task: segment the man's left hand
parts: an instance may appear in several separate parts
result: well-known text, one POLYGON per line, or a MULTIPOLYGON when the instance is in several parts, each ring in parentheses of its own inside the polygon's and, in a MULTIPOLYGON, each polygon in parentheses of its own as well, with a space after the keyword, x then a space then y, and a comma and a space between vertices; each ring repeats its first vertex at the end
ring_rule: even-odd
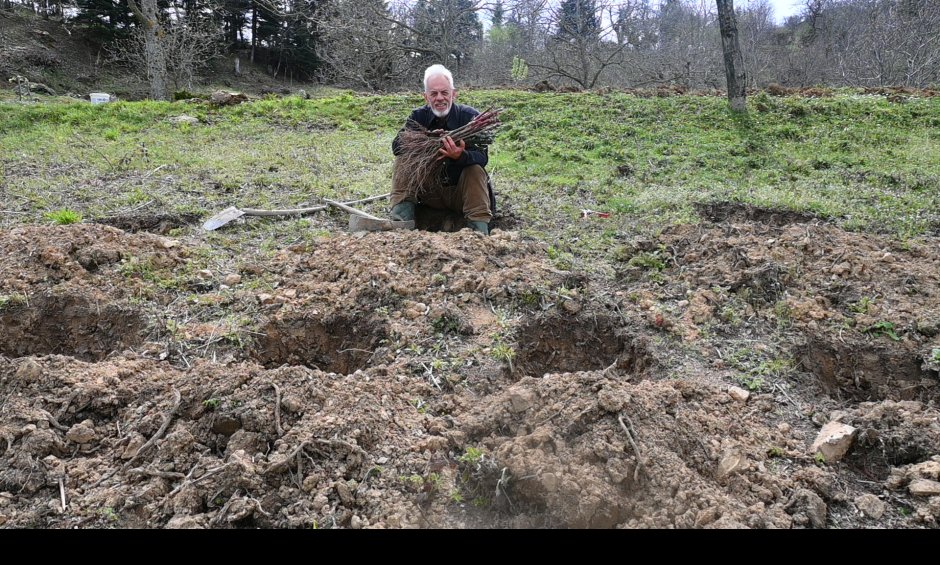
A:
POLYGON ((463 140, 455 143, 450 136, 445 136, 442 140, 443 146, 439 151, 439 155, 438 160, 445 159, 457 160, 461 157, 465 150, 466 145, 463 140))

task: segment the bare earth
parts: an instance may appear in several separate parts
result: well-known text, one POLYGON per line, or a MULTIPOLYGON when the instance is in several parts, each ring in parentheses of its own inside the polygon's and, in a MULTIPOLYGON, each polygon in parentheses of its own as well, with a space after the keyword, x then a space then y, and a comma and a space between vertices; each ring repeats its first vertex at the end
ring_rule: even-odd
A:
POLYGON ((940 515, 940 239, 902 248, 883 237, 847 232, 804 215, 717 204, 701 211, 707 222, 666 229, 656 240, 633 242, 613 282, 554 268, 543 245, 503 230, 488 239, 469 232, 338 235, 278 252, 267 260, 234 261, 232 268, 193 272, 198 243, 100 225, 8 228, 0 236, 0 527, 283 528, 463 528, 467 527, 638 528, 935 528, 940 515), (827 458, 810 449, 822 427, 832 421, 855 428, 846 455, 827 458), (647 268, 628 256, 658 258, 662 268, 647 268))

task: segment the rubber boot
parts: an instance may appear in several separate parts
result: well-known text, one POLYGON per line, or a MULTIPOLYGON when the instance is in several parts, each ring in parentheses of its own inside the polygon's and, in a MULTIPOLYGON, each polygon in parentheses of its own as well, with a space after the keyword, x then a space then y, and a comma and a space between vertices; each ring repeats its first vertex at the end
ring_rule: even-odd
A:
POLYGON ((469 227, 473 230, 481 233, 488 236, 490 232, 489 231, 489 225, 487 222, 479 221, 469 221, 468 223, 469 227))
POLYGON ((403 201, 393 207, 391 214, 391 219, 395 221, 415 221, 415 214, 416 204, 412 202, 403 201))

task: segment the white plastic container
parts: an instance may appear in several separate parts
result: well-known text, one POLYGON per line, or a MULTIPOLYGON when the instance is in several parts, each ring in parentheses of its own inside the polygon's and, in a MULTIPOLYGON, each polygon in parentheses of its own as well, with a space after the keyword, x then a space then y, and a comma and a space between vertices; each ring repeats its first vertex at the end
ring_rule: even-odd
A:
POLYGON ((102 104, 111 102, 111 96, 106 93, 90 93, 90 101, 92 105, 98 104, 102 104))

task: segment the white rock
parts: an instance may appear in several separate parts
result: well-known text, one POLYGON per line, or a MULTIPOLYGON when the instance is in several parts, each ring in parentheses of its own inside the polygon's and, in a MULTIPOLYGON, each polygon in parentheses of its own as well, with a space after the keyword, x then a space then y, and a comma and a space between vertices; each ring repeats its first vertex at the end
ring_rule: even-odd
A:
POLYGON ((813 444, 811 450, 812 454, 820 454, 824 457, 826 462, 836 462, 842 459, 853 444, 858 429, 838 422, 830 422, 823 427, 813 444))
POLYGON ((736 401, 746 403, 750 397, 750 393, 742 388, 736 387, 731 387, 728 392, 731 397, 736 401))
POLYGON ((908 488, 912 496, 927 497, 940 496, 940 482, 926 479, 919 479, 912 482, 908 488))

